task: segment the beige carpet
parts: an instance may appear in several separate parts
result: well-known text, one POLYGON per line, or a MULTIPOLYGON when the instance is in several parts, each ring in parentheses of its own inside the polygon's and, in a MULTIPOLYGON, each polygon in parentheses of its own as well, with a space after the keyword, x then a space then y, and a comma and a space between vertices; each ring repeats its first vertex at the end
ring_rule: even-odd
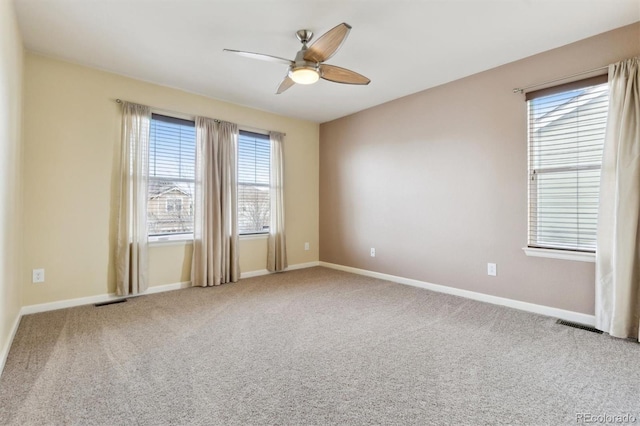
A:
POLYGON ((250 279, 210 289, 194 288, 130 299, 125 303, 102 307, 87 306, 23 317, 0 382, 0 424, 19 425, 63 424, 74 425, 162 425, 166 424, 229 425, 419 424, 423 425, 580 424, 577 415, 633 415, 640 424, 640 345, 556 324, 554 319, 323 268, 314 268, 250 279))

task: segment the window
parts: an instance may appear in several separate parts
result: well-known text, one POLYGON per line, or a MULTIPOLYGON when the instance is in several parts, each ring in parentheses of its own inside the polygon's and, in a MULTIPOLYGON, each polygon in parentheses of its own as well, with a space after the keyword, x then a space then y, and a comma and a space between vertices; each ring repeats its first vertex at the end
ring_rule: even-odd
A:
POLYGON ((588 252, 595 252, 601 162, 608 107, 608 89, 605 75, 527 94, 529 122, 529 228, 528 247, 588 252))
POLYGON ((269 136, 240 130, 238 141, 238 226, 239 234, 250 234, 265 233, 269 232, 270 214, 270 141, 269 136))
POLYGON ((194 122, 161 115, 153 113, 150 128, 149 165, 148 216, 148 228, 149 236, 156 240, 167 239, 188 239, 193 237, 193 203, 194 185, 196 134, 194 122))
POLYGON ((182 200, 179 198, 168 198, 166 202, 166 208, 167 212, 180 212, 182 209, 182 200))

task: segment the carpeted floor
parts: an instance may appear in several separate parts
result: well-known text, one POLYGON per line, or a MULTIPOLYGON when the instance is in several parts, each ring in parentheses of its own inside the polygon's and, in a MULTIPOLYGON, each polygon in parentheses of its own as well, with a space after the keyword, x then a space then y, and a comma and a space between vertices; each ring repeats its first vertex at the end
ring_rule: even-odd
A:
POLYGON ((23 317, 0 381, 0 424, 139 425, 191 424, 198 425, 283 425, 368 424, 473 425, 520 424, 539 425, 582 424, 578 415, 632 415, 640 422, 640 345, 556 324, 554 319, 320 267, 242 280, 238 283, 209 289, 195 288, 134 298, 125 303, 101 307, 85 306, 23 317))

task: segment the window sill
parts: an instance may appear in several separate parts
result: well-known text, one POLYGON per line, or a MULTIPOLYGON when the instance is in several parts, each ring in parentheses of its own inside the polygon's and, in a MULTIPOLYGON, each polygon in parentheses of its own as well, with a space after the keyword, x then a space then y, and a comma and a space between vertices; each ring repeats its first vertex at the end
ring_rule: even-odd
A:
POLYGON ((191 235, 187 236, 182 235, 178 236, 151 237, 150 236, 148 242, 150 246, 160 246, 165 247, 163 246, 184 245, 188 245, 193 243, 193 238, 191 235))
POLYGON ((268 239, 269 233, 258 233, 254 234, 240 234, 238 239, 245 240, 264 239, 268 239))
POLYGON ((556 259, 578 261, 595 263, 595 253, 561 250, 548 249, 538 248, 524 247, 523 250, 527 256, 550 258, 556 259))
MULTIPOLYGON (((184 245, 188 245, 193 243, 193 237, 186 237, 171 236, 167 237, 149 237, 148 242, 150 246, 163 246, 184 245)), ((269 233, 260 233, 258 234, 242 234, 238 236, 240 240, 264 240, 268 239, 269 233)))

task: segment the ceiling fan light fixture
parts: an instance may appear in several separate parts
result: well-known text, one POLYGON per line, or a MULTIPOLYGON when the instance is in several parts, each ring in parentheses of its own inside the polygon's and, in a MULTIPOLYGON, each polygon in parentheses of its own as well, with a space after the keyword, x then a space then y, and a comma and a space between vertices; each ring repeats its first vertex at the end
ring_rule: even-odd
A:
POLYGON ((354 85, 366 85, 370 83, 370 79, 351 70, 324 63, 334 55, 344 42, 352 27, 348 24, 343 22, 325 33, 308 47, 307 43, 312 39, 313 35, 311 31, 304 29, 297 31, 296 35, 303 47, 297 52, 294 60, 290 60, 280 57, 258 53, 228 49, 224 49, 224 51, 250 58, 279 63, 288 65, 287 74, 277 88, 276 94, 281 94, 296 84, 309 85, 316 83, 321 78, 329 82, 354 85))
POLYGON ((314 68, 310 67, 298 67, 300 68, 291 69, 289 72, 289 76, 295 83, 307 85, 316 83, 320 77, 318 70, 314 68))

